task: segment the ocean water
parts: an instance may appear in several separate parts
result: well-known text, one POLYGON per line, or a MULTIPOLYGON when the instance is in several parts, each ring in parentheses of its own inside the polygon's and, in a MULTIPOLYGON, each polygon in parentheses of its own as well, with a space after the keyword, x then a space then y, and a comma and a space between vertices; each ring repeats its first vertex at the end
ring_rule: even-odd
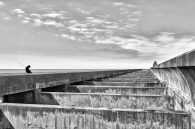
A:
MULTIPOLYGON (((61 73, 76 72, 81 72, 96 71, 106 71, 106 69, 29 69, 33 72, 31 73, 61 73)), ((25 70, 23 69, 0 69, 0 74, 4 74, 17 73, 25 73, 25 70)))

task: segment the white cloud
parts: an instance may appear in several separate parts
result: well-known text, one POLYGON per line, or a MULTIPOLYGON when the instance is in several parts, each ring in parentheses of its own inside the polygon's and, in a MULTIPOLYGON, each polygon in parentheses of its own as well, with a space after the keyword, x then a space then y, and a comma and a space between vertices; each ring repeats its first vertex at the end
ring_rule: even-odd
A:
POLYGON ((156 36, 153 40, 161 43, 168 43, 174 41, 175 39, 172 33, 161 33, 161 34, 156 36))
POLYGON ((0 6, 6 5, 5 4, 5 2, 4 4, 1 0, 0 2, 0 6))
POLYGON ((114 2, 113 5, 116 6, 121 6, 133 8, 137 6, 135 6, 130 4, 126 4, 121 2, 114 2))
POLYGON ((52 17, 53 18, 62 16, 62 14, 58 13, 50 13, 48 14, 44 14, 41 16, 48 17, 52 17))
POLYGON ((26 17, 23 18, 26 20, 30 20, 32 18, 26 17))
POLYGON ((34 25, 37 26, 41 26, 43 22, 44 21, 42 21, 39 19, 34 19, 34 25))
POLYGON ((87 31, 89 29, 83 28, 78 28, 74 26, 69 26, 71 27, 67 27, 68 29, 72 31, 76 31, 80 32, 87 31))
POLYGON ((21 14, 25 13, 23 10, 19 9, 15 9, 11 12, 21 14))
POLYGON ((122 6, 126 4, 119 2, 118 2, 116 2, 112 3, 116 6, 122 6))
POLYGON ((90 14, 90 11, 86 11, 81 9, 82 8, 76 8, 77 11, 83 13, 84 14, 88 14, 86 15, 90 14))
POLYGON ((22 15, 16 15, 21 18, 22 17, 24 16, 22 15))
POLYGON ((22 20, 21 22, 25 24, 30 22, 27 20, 22 20))
POLYGON ((72 39, 70 40, 75 40, 77 39, 73 36, 72 36, 65 34, 61 34, 61 37, 63 38, 72 39))
POLYGON ((65 26, 61 23, 58 23, 54 21, 50 20, 47 20, 47 21, 43 23, 45 25, 58 27, 62 27, 65 26))
POLYGON ((10 17, 4 16, 0 17, 0 18, 6 20, 10 20, 10 17))
POLYGON ((136 11, 131 13, 134 15, 139 16, 141 16, 142 15, 142 11, 136 11))
POLYGON ((97 24, 101 24, 107 21, 104 21, 104 20, 92 17, 86 17, 87 21, 88 22, 97 24))
POLYGON ((29 15, 37 18, 42 18, 41 15, 33 13, 29 15))

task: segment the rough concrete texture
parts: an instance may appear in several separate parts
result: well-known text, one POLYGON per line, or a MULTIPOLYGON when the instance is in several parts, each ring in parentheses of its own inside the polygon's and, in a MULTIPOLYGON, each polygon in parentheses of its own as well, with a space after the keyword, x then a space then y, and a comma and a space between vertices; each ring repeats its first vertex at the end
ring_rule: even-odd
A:
POLYGON ((183 53, 183 54, 173 58, 160 64, 155 66, 154 68, 164 68, 179 67, 194 67, 195 65, 195 48, 194 50, 186 52, 187 53, 183 53))
POLYGON ((129 109, 145 109, 164 110, 173 110, 173 100, 172 98, 168 96, 152 95, 124 95, 112 94, 108 94, 80 93, 64 93, 56 92, 53 92, 49 93, 38 93, 39 99, 40 100, 38 100, 40 104, 47 104, 54 105, 58 104, 62 106, 66 106, 85 107, 101 107, 110 108, 129 109))
MULTIPOLYGON (((75 108, 65 107, 46 105, 35 105, 27 104, 29 105, 21 104, 0 104, 0 108, 2 112, 10 122, 14 129, 55 129, 139 129, 157 129, 161 128, 166 129, 169 127, 172 129, 184 129, 184 127, 189 127, 188 121, 189 115, 185 113, 179 112, 164 111, 164 112, 160 111, 154 112, 156 111, 132 110, 114 110, 102 108, 103 109, 89 108, 75 108)), ((2 128, 1 124, 0 128, 2 128)), ((9 128, 4 128, 7 129, 9 128)))
POLYGON ((67 84, 80 81, 94 79, 98 78, 107 77, 115 75, 122 74, 130 72, 136 71, 138 70, 133 69, 131 70, 123 70, 103 71, 95 71, 85 72, 65 73, 52 73, 28 74, 22 74, 24 75, 18 74, 1 74, 0 77, 0 96, 4 95, 18 93, 33 90, 40 88, 51 87, 59 85, 67 84))
MULTIPOLYGON (((192 114, 194 114, 195 104, 195 76, 194 67, 180 67, 176 68, 156 68, 151 70, 155 73, 155 74, 162 82, 166 82, 168 87, 173 91, 176 99, 175 100, 175 104, 176 110, 190 111, 191 113, 192 114)), ((192 128, 195 129, 195 115, 192 115, 191 115, 192 119, 192 128)))
POLYGON ((99 80, 96 81, 109 82, 149 82, 154 83, 152 82, 156 83, 160 81, 157 79, 137 79, 131 78, 133 79, 126 78, 128 79, 124 78, 111 78, 107 79, 103 79, 99 80))
POLYGON ((165 85, 161 83, 157 83, 143 82, 108 82, 94 81, 88 81, 80 83, 83 85, 96 85, 111 86, 132 86, 147 87, 164 87, 165 85))
POLYGON ((99 93, 116 94, 124 94, 128 95, 135 94, 149 94, 156 95, 154 94, 159 95, 165 95, 166 93, 166 88, 164 87, 144 87, 122 86, 118 87, 114 86, 102 86, 80 85, 73 85, 75 86, 70 86, 67 88, 67 92, 71 92, 88 93, 99 93))
POLYGON ((176 109, 181 110, 189 111, 191 112, 192 122, 192 128, 195 129, 195 83, 195 50, 192 50, 169 60, 162 63, 152 68, 152 70, 157 77, 162 81, 167 83, 168 87, 175 93, 173 93, 176 97, 175 103, 176 107, 176 109))

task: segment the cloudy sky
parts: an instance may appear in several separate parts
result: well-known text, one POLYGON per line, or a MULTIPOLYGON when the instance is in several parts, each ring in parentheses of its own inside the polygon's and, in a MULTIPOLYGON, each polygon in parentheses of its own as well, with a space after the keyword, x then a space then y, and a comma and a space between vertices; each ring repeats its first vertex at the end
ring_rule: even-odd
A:
POLYGON ((26 65, 31 64, 32 68, 37 69, 92 69, 97 68, 102 69, 111 69, 115 68, 119 69, 132 68, 147 68, 151 67, 155 59, 159 63, 187 51, 195 48, 195 1, 193 0, 0 0, 0 61, 0 69, 7 68, 15 68, 19 69, 23 67, 13 59, 15 59, 26 65))

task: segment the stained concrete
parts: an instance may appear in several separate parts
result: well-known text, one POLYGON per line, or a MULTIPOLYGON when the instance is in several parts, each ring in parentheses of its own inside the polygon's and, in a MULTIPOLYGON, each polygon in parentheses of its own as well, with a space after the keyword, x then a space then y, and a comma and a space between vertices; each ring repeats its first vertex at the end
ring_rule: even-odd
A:
POLYGON ((166 95, 166 88, 164 87, 144 87, 130 86, 132 87, 128 86, 118 86, 120 87, 112 86, 102 86, 86 85, 72 85, 67 88, 67 92, 71 92, 88 93, 99 93, 116 94, 124 94, 128 95, 135 94, 143 94, 166 95))
POLYGON ((157 79, 132 79, 134 78, 131 79, 127 78, 129 79, 115 78, 111 78, 107 79, 103 79, 99 80, 96 81, 107 82, 140 82, 145 83, 143 82, 147 83, 145 82, 150 83, 159 83, 159 80, 157 79))
POLYGON ((52 87, 60 85, 64 85, 76 82, 87 80, 100 78, 107 77, 115 75, 118 75, 131 72, 138 71, 135 69, 131 69, 133 70, 121 70, 101 71, 96 71, 84 72, 64 73, 49 73, 29 74, 0 74, 0 96, 4 95, 17 93, 29 91, 41 88, 52 87))
POLYGON ((0 104, 0 108, 2 112, 6 117, 15 129, 30 129, 34 128, 41 129, 124 129, 124 128, 128 129, 147 128, 147 129, 154 128, 154 129, 161 128, 165 128, 172 127, 175 129, 182 129, 186 126, 189 126, 188 122, 189 115, 183 112, 162 111, 138 110, 121 109, 89 108, 65 107, 58 106, 54 105, 43 105, 21 104, 9 104, 3 103, 5 104, 0 104))
POLYGON ((95 81, 88 81, 80 83, 83 85, 94 85, 98 86, 96 85, 111 86, 131 86, 146 87, 165 87, 165 84, 161 83, 147 82, 109 82, 95 81))
MULTIPOLYGON (((4 99, 10 102, 18 102, 19 104, 6 103, 0 104, 0 108, 3 115, 2 120, 4 116, 10 125, 14 128, 20 129, 37 128, 59 129, 63 128, 74 129, 139 129, 137 128, 146 129, 161 129, 159 128, 168 129, 168 128, 175 129, 188 129, 190 125, 190 119, 194 119, 187 113, 187 105, 182 98, 176 94, 174 90, 166 87, 166 83, 162 84, 161 82, 155 83, 148 82, 152 79, 156 79, 150 70, 143 70, 139 71, 130 73, 132 74, 127 74, 126 79, 139 80, 141 78, 147 82, 126 82, 122 81, 114 82, 109 82, 93 81, 87 82, 86 80, 92 79, 91 77, 83 77, 80 79, 86 83, 92 83, 91 87, 96 87, 96 84, 103 84, 102 87, 110 87, 109 86, 122 89, 123 86, 127 87, 128 86, 132 89, 150 89, 148 88, 158 89, 162 88, 166 89, 166 95, 144 94, 126 94, 112 93, 115 91, 111 91, 108 93, 62 93, 67 91, 67 89, 71 87, 70 83, 62 84, 55 81, 50 81, 42 83, 38 83, 35 90, 19 93, 16 95, 8 95, 4 99), (21 104, 22 103, 26 103, 27 100, 38 104, 21 104), (62 92, 51 92, 44 93, 43 91, 55 91, 62 90, 62 92), (63 86, 56 86, 61 84, 63 86), (175 111, 176 108, 179 111, 175 111)), ((104 75, 97 75, 93 77, 93 79, 100 80, 104 77, 104 75)), ((117 73, 106 75, 107 77, 116 78, 117 73)), ((80 75, 73 77, 72 81, 78 82, 78 80, 73 78, 81 77, 80 75)), ((124 74, 119 76, 123 76, 123 78, 117 78, 124 81, 124 74)))
POLYGON ((193 50, 183 54, 166 61, 152 68, 152 70, 157 77, 163 82, 166 82, 168 87, 172 90, 174 95, 176 99, 175 100, 176 109, 179 110, 187 111, 191 112, 192 122, 192 128, 195 129, 195 104, 195 50, 193 50))
POLYGON ((56 105, 57 103, 62 106, 67 106, 86 107, 100 107, 111 108, 130 109, 142 109, 167 110, 173 110, 174 108, 173 102, 173 98, 169 96, 153 95, 126 95, 114 94, 86 93, 69 93, 51 92, 41 92, 43 93, 38 93, 38 103, 43 104, 45 104, 56 105))

